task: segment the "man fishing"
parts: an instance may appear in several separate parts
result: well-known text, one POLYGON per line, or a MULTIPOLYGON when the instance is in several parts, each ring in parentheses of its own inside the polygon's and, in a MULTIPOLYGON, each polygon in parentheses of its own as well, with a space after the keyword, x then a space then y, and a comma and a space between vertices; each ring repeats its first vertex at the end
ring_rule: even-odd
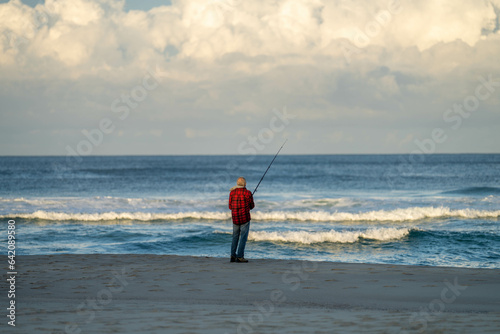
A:
POLYGON ((251 216, 249 211, 255 207, 252 193, 246 189, 246 179, 240 176, 237 181, 237 185, 231 189, 229 197, 229 208, 232 214, 233 228, 233 233, 231 249, 231 257, 230 262, 246 263, 248 260, 244 258, 244 252, 248 236, 250 225, 251 216))
POLYGON ((237 185, 230 190, 229 201, 229 208, 232 213, 233 229, 233 233, 231 251, 231 257, 230 262, 240 262, 245 263, 249 261, 244 258, 244 251, 249 231, 251 217, 249 211, 255 207, 253 196, 257 190, 260 184, 278 155, 285 144, 287 140, 284 142, 274 157, 258 183, 253 193, 246 189, 246 179, 240 176, 237 181, 237 185))

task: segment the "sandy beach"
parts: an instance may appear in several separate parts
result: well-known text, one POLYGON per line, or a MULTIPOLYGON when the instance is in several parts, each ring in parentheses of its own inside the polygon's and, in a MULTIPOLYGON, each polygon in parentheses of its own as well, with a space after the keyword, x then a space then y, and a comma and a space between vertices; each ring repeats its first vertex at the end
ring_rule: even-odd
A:
MULTIPOLYGON (((142 255, 62 255, 18 256, 16 284, 16 327, 7 326, 5 314, 3 327, 9 332, 30 333, 371 333, 495 333, 500 332, 500 270, 363 264, 277 260, 251 260, 248 264, 231 263, 225 258, 142 255)), ((5 274, 1 284, 1 291, 8 291, 5 274)))

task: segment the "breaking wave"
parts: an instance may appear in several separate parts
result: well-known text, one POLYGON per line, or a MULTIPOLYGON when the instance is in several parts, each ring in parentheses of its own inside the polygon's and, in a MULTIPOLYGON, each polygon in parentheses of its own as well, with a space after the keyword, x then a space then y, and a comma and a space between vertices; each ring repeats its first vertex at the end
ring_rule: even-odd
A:
MULTIPOLYGON (((401 209, 372 211, 358 213, 340 212, 314 211, 282 211, 262 212, 260 211, 252 212, 252 219, 255 221, 314 221, 318 222, 339 221, 389 221, 396 222, 413 221, 425 219, 439 219, 453 217, 471 219, 492 218, 496 218, 500 217, 500 210, 490 211, 486 210, 464 209, 453 210, 446 207, 413 207, 401 209)), ((206 220, 226 220, 231 218, 230 211, 223 212, 217 211, 197 211, 170 213, 128 212, 79 213, 74 213, 56 212, 39 210, 32 213, 19 213, 4 215, 0 216, 2 218, 14 218, 56 221, 74 220, 79 221, 131 220, 140 221, 171 220, 193 219, 206 220)))
POLYGON ((249 240, 256 241, 287 242, 292 242, 306 244, 330 242, 333 243, 353 243, 358 241, 361 239, 368 239, 381 241, 385 241, 407 237, 412 229, 406 228, 375 228, 364 231, 337 231, 333 230, 321 232, 297 231, 270 232, 262 231, 252 231, 249 235, 249 240))
POLYGON ((119 220, 151 221, 162 220, 198 219, 217 220, 224 220, 230 218, 230 213, 218 212, 191 212, 169 213, 158 213, 136 212, 125 212, 119 213, 115 212, 95 213, 67 213, 44 211, 40 210, 30 214, 23 214, 5 215, 0 217, 5 218, 37 219, 41 220, 62 221, 68 220, 85 221, 96 221, 119 220))
POLYGON ((463 209, 455 210, 445 207, 413 207, 403 209, 371 211, 362 213, 334 212, 317 211, 313 212, 276 212, 264 213, 258 212, 251 216, 257 220, 280 220, 284 221, 288 220, 311 221, 391 221, 396 222, 413 221, 432 218, 437 219, 441 218, 456 217, 472 219, 485 218, 495 218, 500 217, 500 210, 491 211, 470 209, 463 209))

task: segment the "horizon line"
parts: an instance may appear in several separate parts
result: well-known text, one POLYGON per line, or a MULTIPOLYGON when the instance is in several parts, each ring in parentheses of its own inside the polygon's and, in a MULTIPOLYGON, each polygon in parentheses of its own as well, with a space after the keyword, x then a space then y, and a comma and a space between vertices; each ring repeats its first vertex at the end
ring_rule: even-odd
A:
MULTIPOLYGON (((14 155, 0 155, 0 158, 9 157, 72 157, 76 158, 97 157, 140 157, 169 156, 240 156, 244 157, 255 156, 272 156, 276 153, 254 154, 256 155, 244 154, 227 154, 223 153, 221 154, 104 154, 80 156, 66 155, 55 155, 51 154, 43 155, 30 155, 26 154, 14 155)), ((288 153, 280 154, 280 156, 331 156, 335 155, 342 156, 340 155, 349 156, 358 156, 363 155, 367 156, 372 155, 377 155, 381 156, 386 155, 394 155, 392 156, 401 155, 500 155, 500 152, 473 152, 455 153, 451 152, 437 153, 425 153, 422 152, 418 153, 288 153)))

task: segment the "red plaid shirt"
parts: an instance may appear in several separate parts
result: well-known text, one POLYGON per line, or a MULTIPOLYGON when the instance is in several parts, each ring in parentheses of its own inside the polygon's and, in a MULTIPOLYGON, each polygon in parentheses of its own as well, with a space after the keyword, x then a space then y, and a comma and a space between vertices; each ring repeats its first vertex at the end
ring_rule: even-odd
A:
POLYGON ((236 188, 230 192, 229 199, 229 208, 232 212, 232 216, 233 224, 239 225, 247 223, 251 220, 250 212, 255 206, 253 199, 252 193, 245 188, 236 188))

